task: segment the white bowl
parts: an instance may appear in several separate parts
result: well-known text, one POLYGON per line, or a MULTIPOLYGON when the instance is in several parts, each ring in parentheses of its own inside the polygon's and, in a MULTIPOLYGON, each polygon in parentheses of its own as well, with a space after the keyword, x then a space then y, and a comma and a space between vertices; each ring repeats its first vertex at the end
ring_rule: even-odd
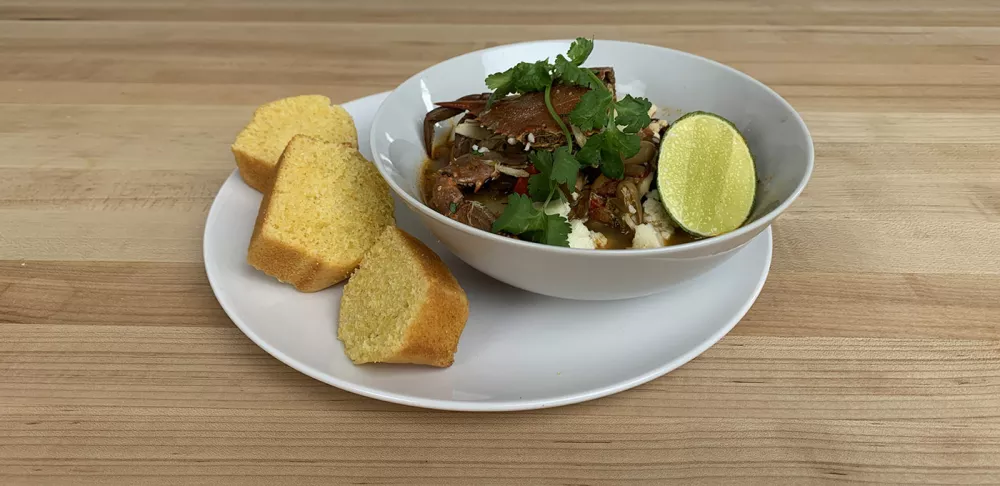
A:
POLYGON ((757 199, 749 223, 737 230, 721 236, 658 249, 586 250, 550 246, 507 238, 464 225, 434 211, 422 202, 419 187, 421 168, 426 157, 422 140, 422 120, 435 102, 453 100, 465 95, 488 91, 483 79, 489 74, 507 69, 522 60, 531 62, 565 53, 571 40, 520 43, 468 53, 432 66, 402 83, 384 101, 375 116, 370 135, 374 163, 393 190, 447 248, 471 266, 499 280, 531 292, 570 299, 606 300, 636 297, 661 292, 712 269, 769 226, 802 192, 812 172, 814 155, 811 137, 802 119, 788 103, 768 87, 741 72, 702 57, 657 46, 614 41, 597 41, 586 66, 613 66, 619 95, 645 96, 661 109, 659 116, 671 121, 690 111, 712 111, 732 121, 746 139, 755 158, 758 177, 757 199))

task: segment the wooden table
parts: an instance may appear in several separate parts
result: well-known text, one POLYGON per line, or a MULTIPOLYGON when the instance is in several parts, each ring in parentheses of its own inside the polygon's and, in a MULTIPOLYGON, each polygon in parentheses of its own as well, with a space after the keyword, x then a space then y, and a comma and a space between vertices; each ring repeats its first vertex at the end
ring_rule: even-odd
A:
POLYGON ((579 484, 674 480, 678 483, 811 482, 831 481, 1000 483, 1000 2, 971 0, 679 1, 637 0, 621 6, 573 1, 443 2, 244 2, 7 0, 0 3, 0 484, 330 484, 335 482, 465 484, 502 482, 579 484), (774 87, 802 113, 816 141, 817 167, 807 191, 774 227, 774 263, 766 287, 748 316, 719 344, 680 369, 637 389, 581 405, 529 413, 471 414, 424 411, 358 397, 305 377, 266 354, 240 333, 219 307, 206 281, 201 258, 202 227, 215 192, 234 166, 228 145, 256 105, 282 96, 320 91, 340 102, 387 89, 426 66, 467 51, 513 41, 581 35, 641 41, 689 51, 729 64, 774 87))

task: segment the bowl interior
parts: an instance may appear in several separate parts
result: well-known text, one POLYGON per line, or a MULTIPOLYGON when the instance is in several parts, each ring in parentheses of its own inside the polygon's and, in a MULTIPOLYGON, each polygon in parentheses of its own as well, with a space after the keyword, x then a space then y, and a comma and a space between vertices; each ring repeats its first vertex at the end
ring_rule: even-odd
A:
MULTIPOLYGON (((746 75, 723 65, 694 55, 655 46, 613 41, 597 41, 586 66, 612 66, 615 70, 618 95, 644 96, 659 107, 658 117, 672 121, 686 113, 699 110, 717 113, 734 123, 746 139, 755 158, 758 177, 758 192, 751 220, 772 219, 778 214, 774 210, 797 194, 809 176, 812 163, 812 143, 804 123, 791 106, 770 89, 746 75)), ((426 157, 422 141, 422 122, 425 114, 434 108, 433 102, 452 100, 468 94, 488 91, 484 79, 489 74, 507 69, 520 61, 534 61, 566 53, 570 41, 543 41, 510 45, 469 53, 438 64, 410 78, 389 95, 376 116, 371 132, 373 156, 383 174, 410 205, 422 206, 419 188, 421 168, 426 157)))

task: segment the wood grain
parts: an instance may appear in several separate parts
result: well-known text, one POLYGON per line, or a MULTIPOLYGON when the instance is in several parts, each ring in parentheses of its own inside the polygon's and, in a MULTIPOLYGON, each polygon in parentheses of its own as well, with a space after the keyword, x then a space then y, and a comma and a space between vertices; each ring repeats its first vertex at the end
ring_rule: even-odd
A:
POLYGON ((328 2, 49 0, 0 3, 0 484, 551 484, 1000 483, 1000 130, 1000 3, 984 0, 633 1, 626 3, 572 1, 486 3, 429 1, 328 2), (201 231, 215 192, 234 166, 227 146, 257 104, 283 96, 316 91, 340 102, 388 89, 420 69, 463 52, 508 42, 581 35, 647 42, 704 55, 736 67, 774 87, 802 113, 816 141, 817 166, 811 184, 776 226, 772 272, 757 304, 731 334, 698 358, 663 378, 622 394, 575 406, 518 414, 471 414, 424 411, 370 400, 316 382, 275 361, 245 338, 218 307, 201 265, 201 231))

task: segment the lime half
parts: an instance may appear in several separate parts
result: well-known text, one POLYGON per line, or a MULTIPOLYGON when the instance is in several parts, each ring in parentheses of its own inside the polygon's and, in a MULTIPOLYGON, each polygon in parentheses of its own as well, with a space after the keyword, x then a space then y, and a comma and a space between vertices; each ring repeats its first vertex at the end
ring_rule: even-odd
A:
POLYGON ((677 120, 667 131, 662 140, 658 163, 658 185, 661 201, 672 218, 686 231, 697 236, 707 237, 720 235, 738 229, 749 216, 755 196, 756 178, 754 161, 745 140, 733 124, 718 115, 704 112, 693 112, 677 120))

